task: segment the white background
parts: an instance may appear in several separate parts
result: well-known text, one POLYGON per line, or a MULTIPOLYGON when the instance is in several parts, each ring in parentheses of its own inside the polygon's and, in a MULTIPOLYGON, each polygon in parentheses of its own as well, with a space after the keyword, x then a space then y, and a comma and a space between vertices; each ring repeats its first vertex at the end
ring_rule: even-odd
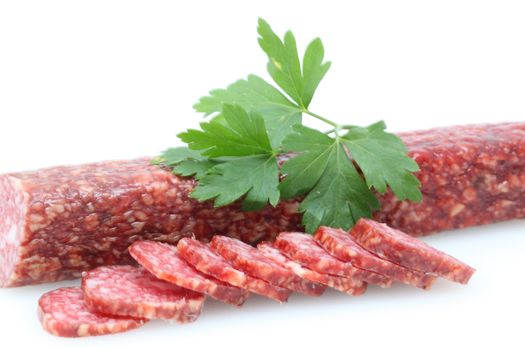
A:
MULTIPOLYGON (((293 29, 302 48, 314 35, 323 37, 327 58, 334 62, 311 106, 314 111, 342 123, 365 124, 384 118, 392 131, 465 123, 525 120, 525 9, 520 1, 314 1, 183 1, 1 1, 0 9, 0 173, 70 163, 152 155, 178 142, 174 134, 198 123, 201 117, 192 110, 192 104, 209 89, 222 87, 250 73, 264 74, 266 59, 256 44, 256 17, 265 17, 279 33, 293 29)), ((354 298, 331 292, 320 298, 293 297, 286 306, 254 297, 240 310, 209 301, 199 321, 185 327, 154 321, 138 331, 113 336, 72 340, 55 338, 42 331, 34 312, 39 295, 59 285, 76 285, 74 281, 0 291, 0 331, 3 349, 10 345, 60 349, 124 346, 128 348, 265 348, 360 348, 372 346, 413 348, 476 347, 523 348, 525 237, 523 220, 445 233, 424 240, 472 264, 479 270, 468 287, 440 281, 430 293, 398 285, 389 290, 371 289, 365 296, 354 298)))

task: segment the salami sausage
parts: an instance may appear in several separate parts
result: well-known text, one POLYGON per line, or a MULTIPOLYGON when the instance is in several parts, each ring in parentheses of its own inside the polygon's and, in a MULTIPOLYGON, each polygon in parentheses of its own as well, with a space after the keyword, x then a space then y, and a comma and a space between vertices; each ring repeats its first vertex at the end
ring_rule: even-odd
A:
POLYGON ((314 282, 330 287, 339 291, 353 295, 362 295, 366 290, 367 284, 353 279, 339 276, 335 276, 326 274, 322 274, 304 267, 284 255, 281 251, 276 248, 269 242, 260 242, 257 247, 265 256, 284 267, 289 269, 302 278, 314 282))
POLYGON ((525 122, 510 123, 456 126, 400 133, 399 135, 408 148, 409 156, 415 160, 421 169, 416 175, 420 181, 423 198, 421 203, 397 200, 390 192, 380 197, 381 209, 375 216, 376 220, 414 236, 425 235, 436 232, 518 218, 525 218, 525 122))
POLYGON ((204 295, 175 285, 157 278, 142 268, 127 265, 117 266, 99 267, 83 274, 82 279, 82 288, 84 295, 84 300, 87 307, 92 312, 110 315, 128 316, 140 318, 175 320, 180 323, 186 323, 195 321, 201 312, 204 301, 204 295))
POLYGON ((220 255, 216 253, 206 244, 195 239, 189 238, 182 238, 177 245, 179 255, 191 265, 201 272, 237 287, 245 289, 249 291, 275 300, 281 302, 287 301, 292 291, 288 289, 272 285, 265 281, 250 276, 235 268, 225 259, 220 255))
POLYGON ((273 235, 278 231, 298 226, 300 219, 295 210, 296 203, 282 203, 275 208, 269 207, 257 212, 244 213, 237 203, 231 206, 215 209, 211 203, 202 203, 190 198, 189 194, 196 184, 193 179, 177 177, 166 169, 151 165, 149 158, 129 161, 113 161, 74 166, 65 166, 14 174, 0 175, 0 287, 11 287, 80 277, 81 273, 102 265, 134 263, 126 250, 135 240, 154 240, 176 244, 181 237, 193 236, 201 240, 210 239, 214 233, 227 234, 251 243, 273 235))
POLYGON ((255 248, 238 240, 223 236, 214 236, 211 242, 212 249, 229 261, 237 268, 249 274, 254 277, 262 279, 272 284, 293 290, 308 295, 316 296, 324 293, 324 288, 313 282, 308 283, 303 281, 299 276, 269 259, 255 248))
POLYGON ((134 243, 129 249, 131 256, 147 270, 158 278, 188 289, 201 293, 205 293, 215 299, 237 306, 241 306, 249 296, 248 292, 218 280, 210 276, 203 274, 190 265, 180 257, 175 246, 171 246, 167 244, 149 241, 140 241, 134 243))
POLYGON ((429 246, 425 243, 398 230, 391 228, 384 224, 368 219, 360 219, 351 231, 351 234, 359 244, 383 258, 394 263, 422 272, 435 274, 450 280, 464 284, 468 283, 475 270, 466 264, 434 248, 429 246))
POLYGON ((70 287, 66 288, 62 288, 45 293, 40 299, 38 305, 38 315, 44 329, 54 335, 64 337, 78 337, 103 335, 123 332, 134 329, 143 325, 148 320, 136 318, 117 316, 110 316, 94 313, 88 310, 84 303, 83 294, 81 289, 76 287, 70 287))
POLYGON ((389 287, 393 281, 389 277, 370 271, 357 268, 350 264, 339 260, 326 251, 316 242, 312 236, 307 234, 294 232, 284 232, 279 234, 275 242, 276 247, 287 256, 300 264, 320 273, 341 276, 365 282, 379 285, 383 287, 389 287))
POLYGON ((315 239, 333 256, 343 261, 348 262, 359 268, 375 272, 389 277, 400 282, 422 288, 424 289, 430 287, 434 277, 430 276, 423 276, 419 273, 379 257, 360 246, 348 233, 340 229, 335 229, 327 227, 320 227, 315 234, 315 239))
MULTIPOLYGON (((175 243, 182 237, 195 235, 197 239, 207 241, 215 234, 228 235, 251 244, 273 239, 280 231, 301 231, 300 216, 297 212, 298 202, 290 201, 255 212, 241 212, 239 202, 223 208, 213 208, 212 202, 200 203, 190 198, 189 194, 196 184, 194 180, 175 176, 165 169, 150 165, 148 158, 129 161, 114 161, 75 166, 49 168, 43 170, 0 175, 0 287, 10 287, 80 277, 80 273, 101 265, 132 263, 126 248, 136 240, 153 240, 175 243)), ((458 126, 398 134, 407 146, 411 157, 417 162, 421 170, 416 174, 422 185, 423 199, 421 203, 397 200, 390 191, 379 197, 382 209, 374 215, 375 219, 415 236, 450 229, 525 217, 525 122, 490 125, 458 126)))

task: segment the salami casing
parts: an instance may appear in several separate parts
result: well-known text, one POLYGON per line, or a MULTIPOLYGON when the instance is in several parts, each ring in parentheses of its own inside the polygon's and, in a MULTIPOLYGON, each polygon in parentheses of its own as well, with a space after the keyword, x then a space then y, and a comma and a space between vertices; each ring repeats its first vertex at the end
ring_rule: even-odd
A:
POLYGON ((220 255, 211 250, 208 244, 202 242, 192 238, 182 238, 177 245, 179 255, 191 265, 201 272, 237 287, 245 289, 249 291, 275 300, 281 302, 286 302, 291 293, 291 290, 284 288, 272 285, 265 281, 260 279, 254 278, 235 268, 225 259, 220 255))
POLYGON ((88 310, 84 303, 83 294, 81 289, 76 287, 68 287, 51 291, 43 295, 40 299, 38 305, 38 315, 44 329, 54 335, 64 337, 76 337, 93 336, 111 334, 128 331, 134 329, 143 325, 148 320, 129 317, 101 315, 88 310))
POLYGON ((217 300, 240 307, 247 300, 249 293, 244 290, 218 280, 210 276, 203 274, 190 265, 179 256, 176 247, 163 243, 148 241, 140 241, 133 244, 129 249, 130 253, 135 260, 147 270, 158 278, 177 285, 183 288, 206 294, 217 300))
POLYGON ((425 243, 398 230, 391 228, 384 224, 368 219, 360 219, 350 233, 360 245, 380 256, 384 259, 409 268, 415 270, 438 275, 447 279, 464 284, 468 283, 469 280, 475 271, 472 267, 430 246, 425 243))
POLYGON ((205 298, 203 294, 195 292, 157 278, 143 268, 126 265, 121 266, 102 266, 83 274, 82 279, 82 287, 85 303, 90 311, 110 315, 128 316, 140 318, 174 320, 180 323, 186 323, 195 321, 201 313, 205 298))
MULTIPOLYGON (((207 241, 213 234, 228 235, 251 244, 273 239, 280 231, 301 231, 300 217, 297 213, 297 202, 290 201, 255 212, 242 212, 238 203, 222 208, 214 208, 211 203, 200 203, 190 198, 189 194, 195 185, 194 180, 175 176, 165 169, 149 165, 148 158, 129 161, 117 161, 44 169, 36 171, 0 175, 0 286, 9 287, 80 277, 81 272, 102 265, 131 263, 127 248, 133 241, 150 239, 172 243, 193 233, 197 239, 207 241)), ((418 163, 421 170, 416 174, 422 185, 423 201, 419 203, 398 200, 389 192, 379 197, 383 209, 375 214, 375 219, 415 236, 445 230, 525 217, 525 122, 488 125, 457 126, 421 131, 406 132, 399 134, 407 146, 411 157, 418 163)))

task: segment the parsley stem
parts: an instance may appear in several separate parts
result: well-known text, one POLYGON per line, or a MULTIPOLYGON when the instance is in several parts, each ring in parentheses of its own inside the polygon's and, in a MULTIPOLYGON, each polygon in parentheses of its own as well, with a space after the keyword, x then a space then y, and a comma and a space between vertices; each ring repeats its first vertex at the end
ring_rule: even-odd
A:
POLYGON ((311 116, 328 124, 336 128, 338 127, 338 124, 327 119, 321 116, 306 109, 304 109, 303 112, 311 116))

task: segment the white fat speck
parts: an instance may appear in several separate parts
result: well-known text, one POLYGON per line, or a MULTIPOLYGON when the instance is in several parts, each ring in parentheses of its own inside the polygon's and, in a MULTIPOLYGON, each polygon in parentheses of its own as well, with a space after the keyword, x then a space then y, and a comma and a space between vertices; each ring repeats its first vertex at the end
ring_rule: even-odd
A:
POLYGON ((12 224, 9 230, 5 236, 5 241, 9 244, 16 244, 17 233, 16 226, 12 224))
POLYGON ((82 337, 83 336, 87 336, 89 335, 88 331, 89 329, 89 325, 87 324, 80 324, 77 331, 77 334, 82 337))

